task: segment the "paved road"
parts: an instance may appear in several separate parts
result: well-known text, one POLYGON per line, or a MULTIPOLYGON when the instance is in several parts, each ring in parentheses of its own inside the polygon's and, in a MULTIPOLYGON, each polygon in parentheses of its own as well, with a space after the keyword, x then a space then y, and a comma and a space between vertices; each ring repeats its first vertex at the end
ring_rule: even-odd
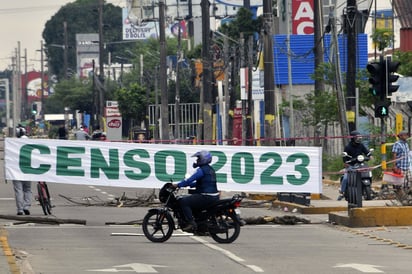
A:
MULTIPOLYGON (((311 220, 313 224, 281 225, 250 225, 243 227, 240 236, 235 243, 227 245, 216 244, 211 238, 190 236, 178 233, 167 242, 162 244, 151 243, 143 236, 140 226, 114 225, 110 226, 106 223, 128 222, 142 219, 148 209, 143 207, 123 208, 108 206, 91 206, 77 205, 63 198, 59 194, 69 197, 77 201, 95 203, 105 203, 125 193, 128 198, 149 194, 152 190, 145 190, 122 188, 97 187, 61 184, 49 184, 55 206, 52 218, 85 220, 87 225, 60 224, 54 225, 32 222, 28 223, 16 217, 12 185, 0 180, 0 213, 17 219, 0 219, 0 226, 5 228, 8 234, 7 241, 16 256, 19 266, 24 273, 64 273, 204 273, 347 273, 389 273, 394 274, 410 272, 410 259, 412 250, 404 247, 412 246, 412 234, 411 227, 372 228, 353 229, 327 224, 327 215, 302 215, 298 213, 283 212, 281 208, 242 208, 242 217, 294 215, 311 220)), ((34 202, 31 217, 44 217, 40 206, 34 202)), ((0 273, 7 273, 5 258, 0 258, 0 273)))
MULTIPOLYGON (((87 219, 86 225, 55 225, 32 223, 22 223, 15 220, 0 220, 8 232, 8 241, 13 250, 23 259, 18 262, 25 262, 24 270, 28 273, 116 273, 120 272, 139 273, 292 273, 409 273, 411 250, 402 247, 402 243, 412 245, 410 227, 384 229, 378 228, 350 229, 326 223, 327 215, 303 216, 297 213, 286 213, 278 209, 256 208, 242 208, 243 217, 295 215, 312 220, 314 224, 282 225, 250 225, 243 227, 239 238, 235 243, 228 245, 216 244, 211 238, 201 237, 192 237, 179 233, 167 242, 162 244, 151 243, 143 236, 140 226, 108 226, 106 222, 124 222, 142 219, 148 208, 126 208, 74 205, 57 195, 61 194, 79 200, 88 196, 100 201, 112 199, 111 195, 120 196, 125 192, 128 197, 136 196, 136 189, 102 188, 56 184, 49 184, 56 206, 54 210, 55 217, 66 219, 87 219), (395 240, 401 244, 394 245, 395 240), (377 239, 377 234, 383 240, 377 239)), ((0 195, 0 214, 14 214, 14 202, 10 199, 12 192, 10 185, 1 184, 2 191, 0 195)), ((34 205, 32 209, 33 216, 43 217, 40 205, 34 205)))

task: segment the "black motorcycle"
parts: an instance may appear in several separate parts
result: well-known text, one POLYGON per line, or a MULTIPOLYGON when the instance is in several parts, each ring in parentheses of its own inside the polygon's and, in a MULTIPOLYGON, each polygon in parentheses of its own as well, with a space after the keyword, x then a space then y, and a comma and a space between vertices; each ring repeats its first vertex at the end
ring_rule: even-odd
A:
MULTIPOLYGON (((351 170, 357 170, 361 173, 362 195, 363 196, 365 200, 372 200, 373 198, 374 193, 372 190, 372 172, 367 163, 370 160, 373 149, 370 149, 369 153, 366 156, 362 155, 358 155, 357 157, 351 158, 347 161, 345 162, 350 165, 351 165, 351 170)), ((343 156, 347 157, 351 157, 345 151, 343 155, 343 156)), ((345 196, 346 200, 348 199, 347 194, 349 192, 345 190, 345 196)))
MULTIPOLYGON (((192 233, 199 236, 211 236, 217 243, 231 243, 237 239, 239 235, 242 223, 236 210, 240 205, 243 198, 241 195, 237 194, 231 198, 227 198, 219 200, 212 204, 206 209, 199 211, 193 211, 194 219, 197 225, 197 229, 192 233)), ((158 208, 150 209, 143 219, 142 227, 145 237, 153 242, 165 242, 172 236, 173 230, 181 228, 185 226, 184 216, 178 200, 182 197, 178 195, 178 190, 173 187, 171 183, 166 183, 159 192, 159 199, 165 206, 158 208), (177 220, 177 225, 174 221, 177 220)))

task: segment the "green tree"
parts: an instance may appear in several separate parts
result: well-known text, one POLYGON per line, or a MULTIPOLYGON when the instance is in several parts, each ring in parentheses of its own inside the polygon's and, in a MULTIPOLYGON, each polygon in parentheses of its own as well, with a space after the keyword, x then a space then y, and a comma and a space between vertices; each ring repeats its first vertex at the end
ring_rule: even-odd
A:
MULTIPOLYGON (((136 82, 148 89, 152 93, 154 93, 157 79, 159 78, 158 73, 158 68, 160 61, 159 49, 160 45, 157 39, 152 38, 142 41, 136 41, 136 44, 132 51, 129 50, 122 54, 126 57, 134 64, 134 68, 131 72, 124 75, 123 80, 123 85, 126 86, 136 82), (143 56, 143 67, 141 69, 140 56, 143 56), (143 73, 143 79, 140 78, 143 73)), ((191 60, 188 58, 183 58, 185 61, 180 63, 179 71, 180 83, 180 95, 182 103, 199 102, 199 93, 193 89, 191 81, 193 73, 190 64, 191 60)), ((175 56, 177 53, 178 45, 177 38, 167 38, 167 56, 175 56)), ((175 79, 171 79, 168 83, 168 103, 175 103, 176 87, 175 79)), ((187 47, 185 43, 181 44, 183 56, 185 56, 187 51, 187 47)), ((170 67, 171 71, 175 71, 175 68, 170 67)))
POLYGON ((378 28, 377 27, 371 36, 373 42, 377 47, 379 50, 383 52, 384 49, 388 47, 394 42, 393 39, 393 33, 392 29, 382 28, 378 28))
POLYGON ((145 88, 136 83, 131 83, 128 87, 124 87, 119 89, 115 92, 115 98, 118 102, 120 112, 122 113, 122 117, 125 119, 137 121, 137 123, 144 121, 146 114, 146 107, 148 103, 150 103, 151 98, 147 96, 145 88))
POLYGON ((398 73, 404 76, 412 76, 412 52, 410 51, 407 52, 395 51, 394 56, 394 60, 396 61, 400 61, 401 63, 398 70, 398 73))
POLYGON ((71 78, 73 79, 63 80, 57 84, 54 88, 54 94, 49 97, 45 100, 45 113, 53 113, 60 114, 64 113, 65 106, 74 111, 75 110, 82 112, 86 112, 91 113, 93 101, 93 89, 91 81, 81 81, 75 78, 71 78))
POLYGON ((262 26, 263 21, 261 16, 256 19, 253 19, 253 13, 248 9, 241 7, 236 15, 235 19, 229 23, 225 24, 220 27, 220 31, 225 34, 231 38, 238 41, 240 37, 240 33, 244 33, 246 37, 255 33, 260 33, 262 26))
MULTIPOLYGON (((64 59, 64 31, 63 22, 67 21, 67 30, 68 46, 67 50, 68 60, 68 69, 74 72, 76 71, 76 34, 81 33, 98 33, 99 20, 98 11, 98 1, 94 0, 79 0, 65 5, 50 19, 46 23, 43 32, 43 38, 45 42, 46 54, 49 61, 49 68, 50 72, 60 77, 64 75, 63 69, 64 59)), ((111 51, 113 56, 117 55, 133 45, 129 44, 112 44, 109 42, 122 41, 122 15, 121 8, 110 4, 105 4, 103 10, 103 25, 104 23, 103 34, 104 42, 107 46, 103 61, 107 63, 107 51, 111 51)))

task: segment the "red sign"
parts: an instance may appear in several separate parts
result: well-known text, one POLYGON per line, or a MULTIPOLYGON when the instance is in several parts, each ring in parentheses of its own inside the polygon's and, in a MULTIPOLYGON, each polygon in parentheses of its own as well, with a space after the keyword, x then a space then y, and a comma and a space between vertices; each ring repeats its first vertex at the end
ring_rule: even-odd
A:
POLYGON ((118 107, 105 107, 105 116, 108 117, 121 117, 121 114, 118 107))
POLYGON ((45 98, 49 96, 49 92, 50 92, 48 85, 48 79, 47 74, 43 74, 43 82, 41 80, 41 72, 33 71, 31 71, 26 74, 23 74, 21 78, 22 90, 22 95, 24 95, 24 91, 27 91, 28 104, 34 101, 40 101, 42 97, 42 87, 41 85, 43 84, 43 97, 45 98))
POLYGON ((313 0, 293 0, 292 5, 292 33, 294 34, 305 35, 314 34, 314 4, 313 0))
POLYGON ((121 123, 122 123, 120 119, 114 119, 110 120, 107 124, 107 126, 110 128, 119 128, 121 127, 121 123))

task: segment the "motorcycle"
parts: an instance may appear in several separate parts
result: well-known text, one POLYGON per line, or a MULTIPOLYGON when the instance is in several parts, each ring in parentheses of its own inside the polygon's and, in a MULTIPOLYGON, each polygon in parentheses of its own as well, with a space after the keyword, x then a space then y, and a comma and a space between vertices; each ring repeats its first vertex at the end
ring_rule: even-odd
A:
MULTIPOLYGON (((198 211, 193 211, 194 220, 197 224, 197 228, 193 233, 198 236, 209 236, 219 243, 232 243, 237 239, 240 233, 240 228, 243 224, 239 216, 237 208, 240 206, 243 196, 236 194, 231 198, 227 198, 219 200, 212 204, 208 208, 198 211)), ((144 234, 148 240, 159 243, 167 241, 172 235, 173 231, 183 227, 185 224, 183 212, 179 204, 179 200, 182 196, 178 196, 179 189, 174 188, 171 183, 166 183, 159 192, 159 200, 163 203, 163 207, 150 209, 143 219, 142 227, 144 234)))
MULTIPOLYGON (((356 157, 352 157, 345 152, 343 152, 343 156, 346 157, 350 158, 349 160, 345 162, 351 166, 351 170, 359 170, 361 174, 362 196, 363 196, 365 200, 372 200, 374 192, 372 190, 372 172, 367 163, 371 158, 372 153, 374 149, 370 149, 368 154, 366 156, 364 155, 359 155, 356 157)), ((347 192, 345 188, 344 192, 346 201, 348 199, 347 195, 348 191, 347 192)), ((342 183, 343 176, 341 177, 341 181, 342 183)))

